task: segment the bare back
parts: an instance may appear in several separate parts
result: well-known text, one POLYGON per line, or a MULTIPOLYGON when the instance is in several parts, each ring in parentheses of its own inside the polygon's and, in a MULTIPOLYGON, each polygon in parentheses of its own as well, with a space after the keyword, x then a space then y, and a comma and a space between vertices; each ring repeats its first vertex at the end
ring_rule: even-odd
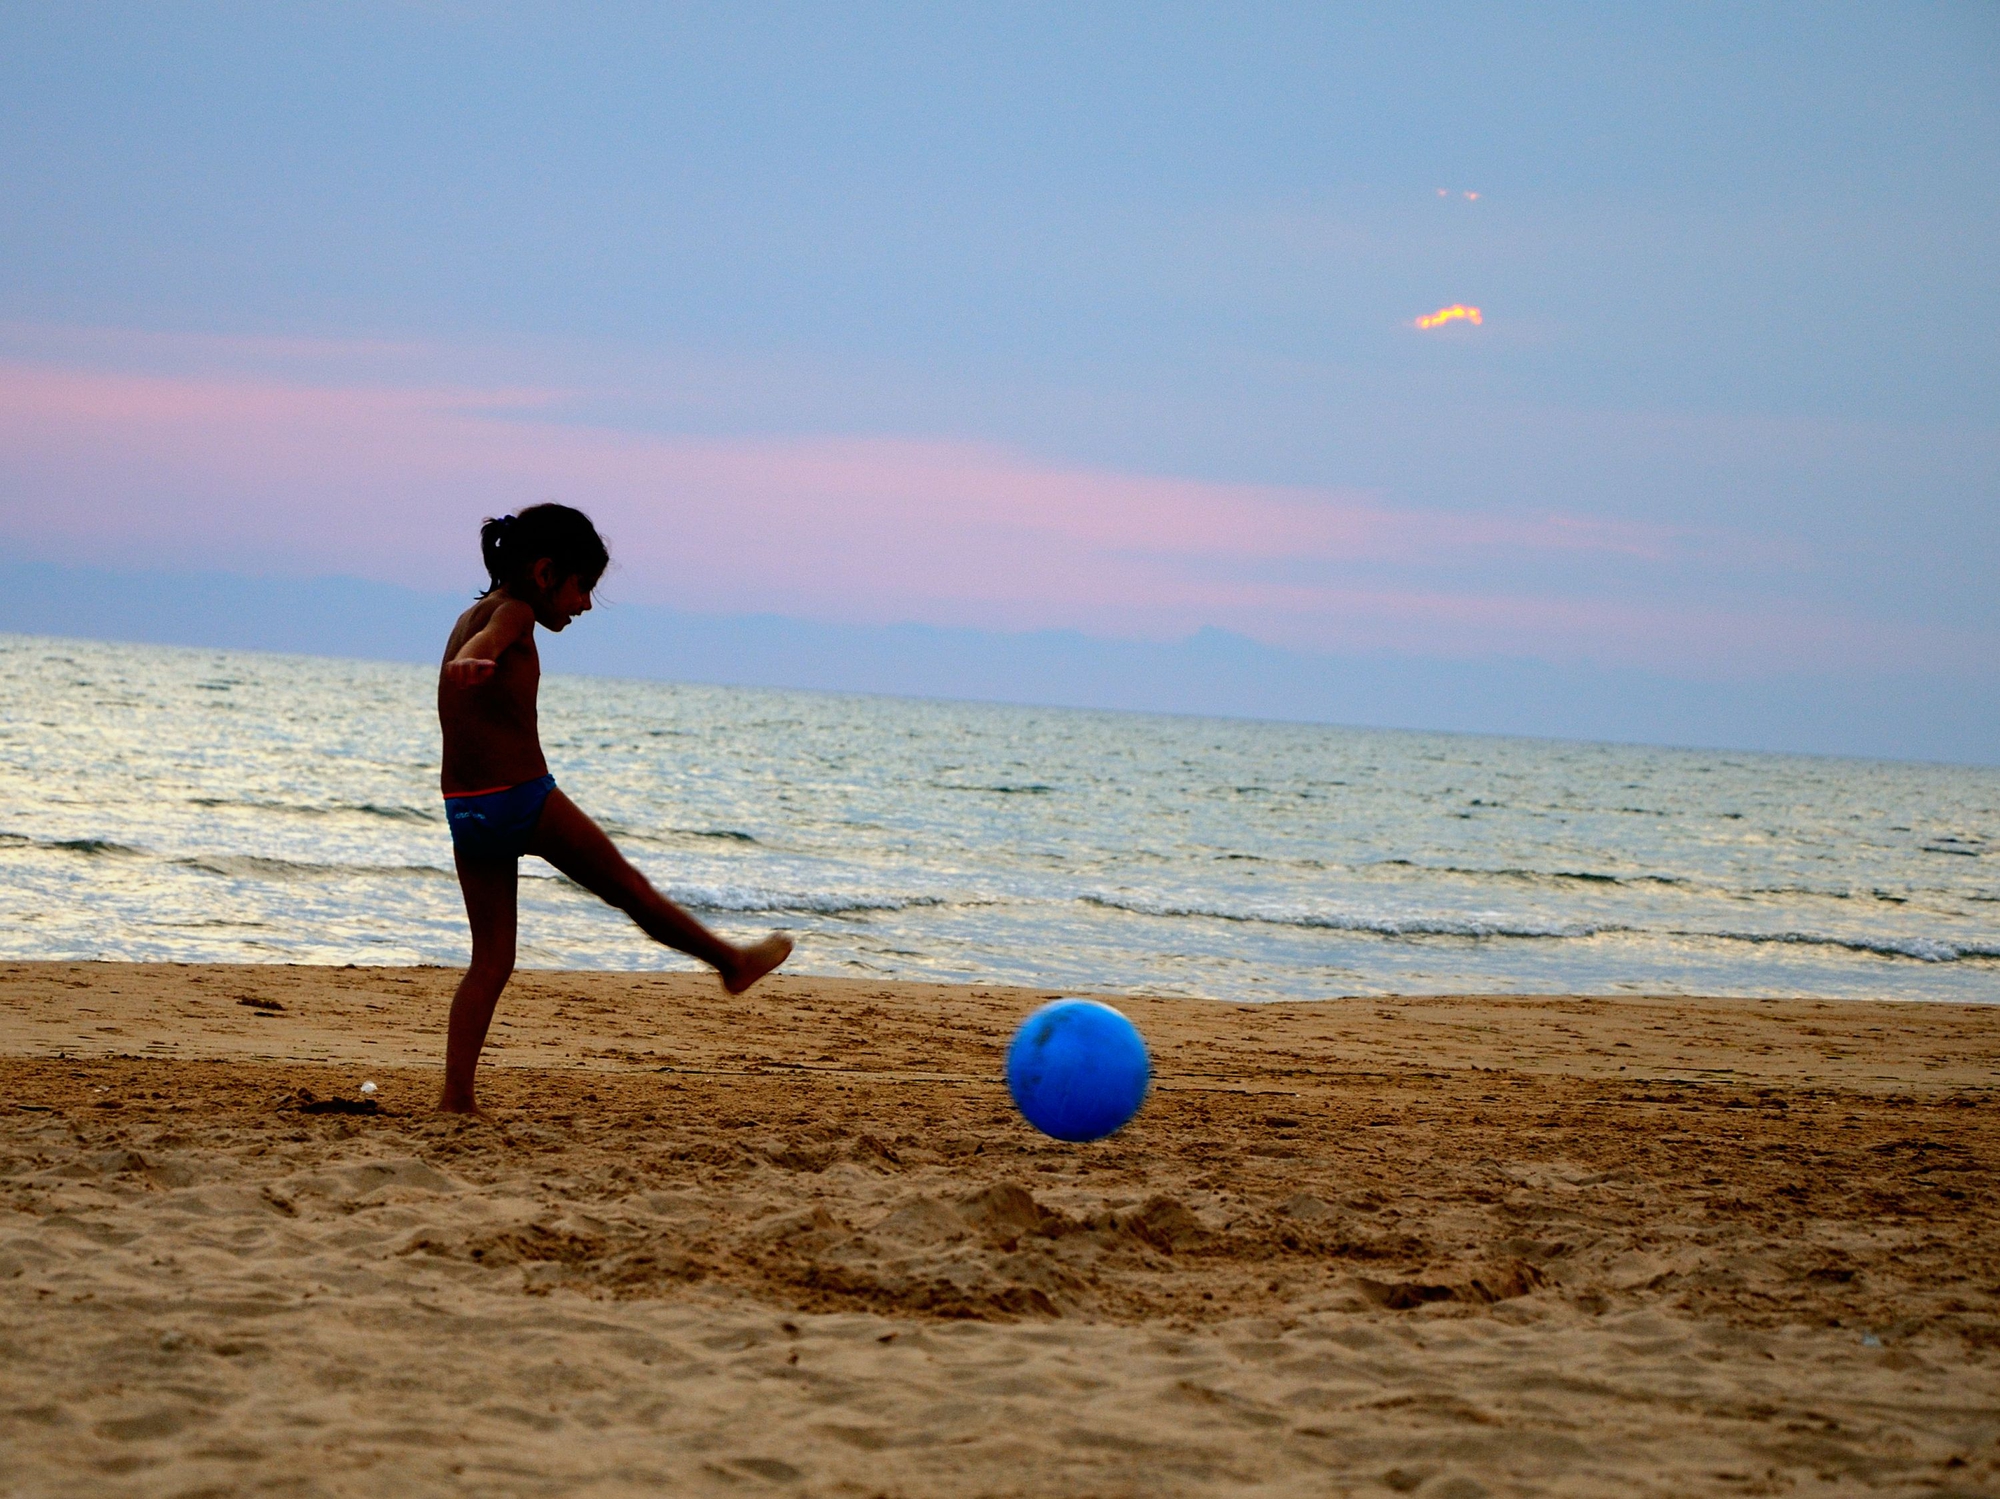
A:
MULTIPOLYGON (((460 686, 446 679, 441 667, 437 698, 443 743, 441 788, 446 795, 485 791, 529 781, 548 773, 539 739, 537 709, 540 664, 532 624, 513 643, 497 655, 493 675, 476 685, 460 686)), ((450 663, 471 638, 480 633, 504 604, 514 602, 498 590, 475 604, 457 620, 442 660, 450 663)))

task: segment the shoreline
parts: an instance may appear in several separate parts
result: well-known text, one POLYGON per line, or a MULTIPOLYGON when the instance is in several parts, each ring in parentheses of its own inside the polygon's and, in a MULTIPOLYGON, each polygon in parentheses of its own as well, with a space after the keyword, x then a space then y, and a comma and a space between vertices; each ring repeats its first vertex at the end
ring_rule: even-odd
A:
MULTIPOLYGON (((1039 1003, 1086 992, 1126 1011, 1149 1041, 1158 1088, 1173 1089, 1185 1059, 1212 1048, 1254 1067, 1263 1027, 1350 1070, 1358 1061, 1399 1067, 1482 1068, 1626 1081, 1684 1074, 1788 1085, 2000 1088, 2000 1006, 1934 1001, 1551 994, 1360 996, 1327 1000, 1236 1001, 958 983, 778 974, 732 999, 705 972, 520 969, 502 999, 481 1068, 536 1065, 614 1070, 674 1065, 677 1049, 735 1045, 764 1030, 756 1065, 806 1070, 846 1056, 839 1005, 869 1012, 895 1036, 942 1014, 963 1052, 952 1074, 996 1083, 1010 1030, 1039 1003)), ((0 1056, 165 1056, 430 1065, 442 1058, 444 1013, 461 969, 433 966, 0 961, 0 1056)), ((864 1070, 914 1066, 909 1047, 891 1047, 864 1070)))
POLYGON ((358 1490, 390 1470, 410 1492, 933 1494, 1691 1494, 1991 1491, 2000 1474, 2000 1236, 1985 1190, 2000 1165, 2000 1010, 1980 1005, 1548 997, 1283 1002, 1119 999, 1153 1049, 1157 1089, 1125 1132, 1085 1148, 1044 1140, 1014 1115, 999 1070, 1012 1026, 1051 991, 783 977, 732 1000, 702 974, 521 972, 503 1000, 482 1085, 491 1123, 430 1113, 453 970, 0 963, 0 1302, 0 1424, 36 1494, 358 1490))

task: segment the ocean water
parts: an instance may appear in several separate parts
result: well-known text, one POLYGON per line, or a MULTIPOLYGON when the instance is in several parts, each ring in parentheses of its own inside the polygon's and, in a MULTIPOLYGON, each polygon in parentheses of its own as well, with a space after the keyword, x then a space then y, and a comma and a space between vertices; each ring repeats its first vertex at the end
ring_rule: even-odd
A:
MULTIPOLYGON (((799 935, 799 970, 1257 1000, 1375 993, 1518 992, 1780 994, 1972 1001, 2000 1000, 2000 770, 1553 742, 550 676, 543 685, 544 742, 559 782, 664 890, 737 935, 782 925, 799 935)), ((439 798, 432 670, 393 664, 0 636, 0 957, 460 964, 468 943, 439 798)), ((534 967, 641 968, 686 965, 532 859, 523 863, 521 961, 534 967)))

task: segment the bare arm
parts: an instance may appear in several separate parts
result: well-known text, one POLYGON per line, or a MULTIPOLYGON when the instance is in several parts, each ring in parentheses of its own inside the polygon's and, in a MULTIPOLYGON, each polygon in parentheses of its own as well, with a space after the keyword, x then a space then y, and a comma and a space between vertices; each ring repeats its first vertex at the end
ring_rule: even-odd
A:
POLYGON ((533 608, 525 602, 510 599, 499 606, 481 629, 466 640, 443 666, 443 677, 448 684, 461 688, 474 686, 489 679, 496 669, 498 658, 532 631, 535 621, 533 608))

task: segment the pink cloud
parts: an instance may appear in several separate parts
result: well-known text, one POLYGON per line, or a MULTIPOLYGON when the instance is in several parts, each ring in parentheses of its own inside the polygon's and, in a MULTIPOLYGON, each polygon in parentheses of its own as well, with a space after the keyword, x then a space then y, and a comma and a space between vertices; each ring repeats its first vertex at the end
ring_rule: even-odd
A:
MULTIPOLYGON (((1534 653, 1624 659, 1687 654, 1691 623, 1683 613, 1603 600, 1411 583, 1409 574, 1474 572, 1508 556, 1587 572, 1608 559, 1643 565, 1674 556, 1682 540, 1667 530, 1570 517, 1443 514, 1398 510, 1368 492, 1212 482, 1044 463, 1003 447, 964 441, 883 437, 743 438, 668 436, 563 421, 564 392, 542 388, 313 384, 262 377, 129 374, 21 360, 0 363, 0 530, 15 550, 85 561, 349 573, 437 588, 479 581, 473 533, 480 516, 551 497, 578 504, 598 518, 619 559, 613 595, 697 610, 1011 628, 1073 627, 1111 635, 1169 637, 1212 624, 1290 646, 1534 653)), ((1742 617, 1694 622, 1695 634, 1720 648, 1747 628, 1742 617)), ((1813 643, 1777 613, 1755 624, 1758 639, 1813 643)))

